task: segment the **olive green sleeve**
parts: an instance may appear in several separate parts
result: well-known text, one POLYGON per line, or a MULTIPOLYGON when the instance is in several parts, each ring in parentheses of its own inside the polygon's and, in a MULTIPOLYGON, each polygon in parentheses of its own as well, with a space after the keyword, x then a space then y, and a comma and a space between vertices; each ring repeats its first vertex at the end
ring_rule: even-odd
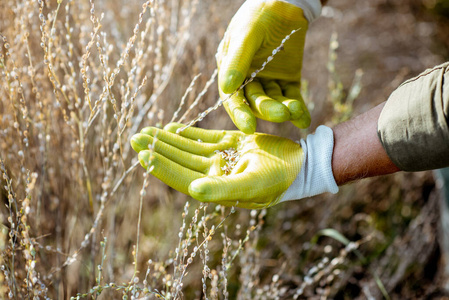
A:
POLYGON ((403 171, 420 171, 441 168, 449 166, 449 62, 428 70, 402 84, 391 94, 382 111, 378 121, 378 135, 383 146, 393 163, 403 171))

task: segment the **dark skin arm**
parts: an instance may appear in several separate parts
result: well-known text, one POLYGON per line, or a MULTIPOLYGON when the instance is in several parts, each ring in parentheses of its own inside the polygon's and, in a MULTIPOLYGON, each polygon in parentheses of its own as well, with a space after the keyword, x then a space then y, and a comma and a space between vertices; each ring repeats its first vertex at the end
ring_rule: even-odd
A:
POLYGON ((401 170, 393 164, 386 153, 377 135, 377 122, 385 102, 346 122, 340 124, 333 128, 334 134, 334 150, 332 160, 332 169, 337 185, 343 185, 352 181, 364 178, 394 173, 401 170))

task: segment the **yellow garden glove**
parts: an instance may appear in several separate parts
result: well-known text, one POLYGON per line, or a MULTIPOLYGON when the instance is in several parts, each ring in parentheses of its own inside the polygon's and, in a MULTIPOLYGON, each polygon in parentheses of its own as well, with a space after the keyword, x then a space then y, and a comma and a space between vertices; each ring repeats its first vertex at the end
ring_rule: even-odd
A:
POLYGON ((288 139, 271 135, 258 133, 251 135, 246 135, 239 131, 209 130, 190 127, 176 134, 176 130, 185 125, 173 123, 166 126, 163 130, 152 127, 148 127, 132 137, 131 144, 134 150, 139 153, 139 160, 144 168, 150 168, 152 174, 171 187, 203 202, 211 202, 231 206, 235 205, 246 208, 257 209, 272 206, 282 201, 298 199, 329 191, 334 193, 339 190, 332 175, 331 162, 333 143, 333 133, 331 129, 323 126, 319 127, 315 135, 309 135, 307 142, 303 140, 300 145, 288 139))
POLYGON ((244 133, 251 134, 256 131, 256 117, 273 122, 282 122, 290 120, 295 125, 300 128, 307 128, 311 121, 309 113, 300 92, 300 86, 302 62, 305 38, 309 21, 318 16, 321 10, 320 0, 293 0, 289 1, 273 0, 247 0, 241 7, 230 22, 224 37, 218 48, 216 58, 219 71, 218 81, 219 85, 220 96, 223 100, 230 94, 236 91, 243 82, 264 65, 264 69, 257 75, 254 81, 248 84, 240 91, 224 102, 225 108, 235 125, 244 133), (273 51, 284 41, 284 48, 272 57, 273 51), (294 30, 298 30, 287 41, 283 39, 294 30), (271 60, 265 65, 266 60, 271 60))

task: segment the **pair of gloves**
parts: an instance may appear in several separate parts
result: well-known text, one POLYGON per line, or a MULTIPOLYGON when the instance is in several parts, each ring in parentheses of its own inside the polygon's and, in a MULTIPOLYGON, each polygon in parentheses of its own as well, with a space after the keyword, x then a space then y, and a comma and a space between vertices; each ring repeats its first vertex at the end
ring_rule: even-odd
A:
POLYGON ((247 0, 234 16, 218 49, 216 58, 219 71, 218 84, 221 98, 226 99, 229 94, 235 93, 222 104, 239 131, 209 130, 190 127, 177 133, 177 129, 185 125, 174 123, 167 125, 163 130, 151 127, 146 128, 131 138, 131 144, 144 168, 150 168, 153 175, 173 188, 201 201, 253 209, 268 207, 284 201, 313 196, 325 192, 337 193, 338 188, 333 177, 331 163, 333 147, 333 132, 329 127, 321 126, 299 144, 284 138, 255 132, 257 118, 275 122, 291 121, 298 128, 307 128, 310 124, 310 115, 300 93, 300 85, 303 50, 308 23, 320 14, 321 6, 319 0, 247 0), (242 89, 234 93, 247 78, 263 66, 263 70, 242 89), (283 49, 275 55, 271 52, 283 42, 283 49), (298 32, 285 39, 294 29, 298 32))

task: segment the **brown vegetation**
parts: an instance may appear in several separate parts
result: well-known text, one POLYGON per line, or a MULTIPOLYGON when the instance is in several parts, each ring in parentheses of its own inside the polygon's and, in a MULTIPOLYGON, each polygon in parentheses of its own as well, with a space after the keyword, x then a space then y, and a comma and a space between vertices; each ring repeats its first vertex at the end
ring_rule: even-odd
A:
MULTIPOLYGON (((144 126, 162 126, 171 120, 185 94, 185 105, 178 114, 187 123, 216 102, 219 96, 214 83, 202 94, 215 69, 214 53, 228 22, 242 1, 86 1, 5 0, 0 3, 0 171, 1 175, 0 242, 0 296, 13 299, 87 297, 106 299, 117 298, 249 299, 334 298, 420 298, 445 296, 444 279, 438 239, 439 197, 432 173, 401 174, 361 181, 341 188, 340 194, 280 204, 267 210, 251 211, 201 204, 166 187, 141 168, 129 144, 130 137, 144 126)), ((407 78, 448 58, 446 9, 430 5, 438 1, 398 0, 353 1, 333 0, 309 30, 304 60, 304 93, 312 113, 312 130, 320 123, 331 125, 384 101, 395 87, 407 78)), ((271 124, 261 121, 258 130, 298 140, 310 131, 299 131, 290 124, 271 124)), ((232 124, 224 109, 210 113, 198 127, 232 129, 232 124)))

